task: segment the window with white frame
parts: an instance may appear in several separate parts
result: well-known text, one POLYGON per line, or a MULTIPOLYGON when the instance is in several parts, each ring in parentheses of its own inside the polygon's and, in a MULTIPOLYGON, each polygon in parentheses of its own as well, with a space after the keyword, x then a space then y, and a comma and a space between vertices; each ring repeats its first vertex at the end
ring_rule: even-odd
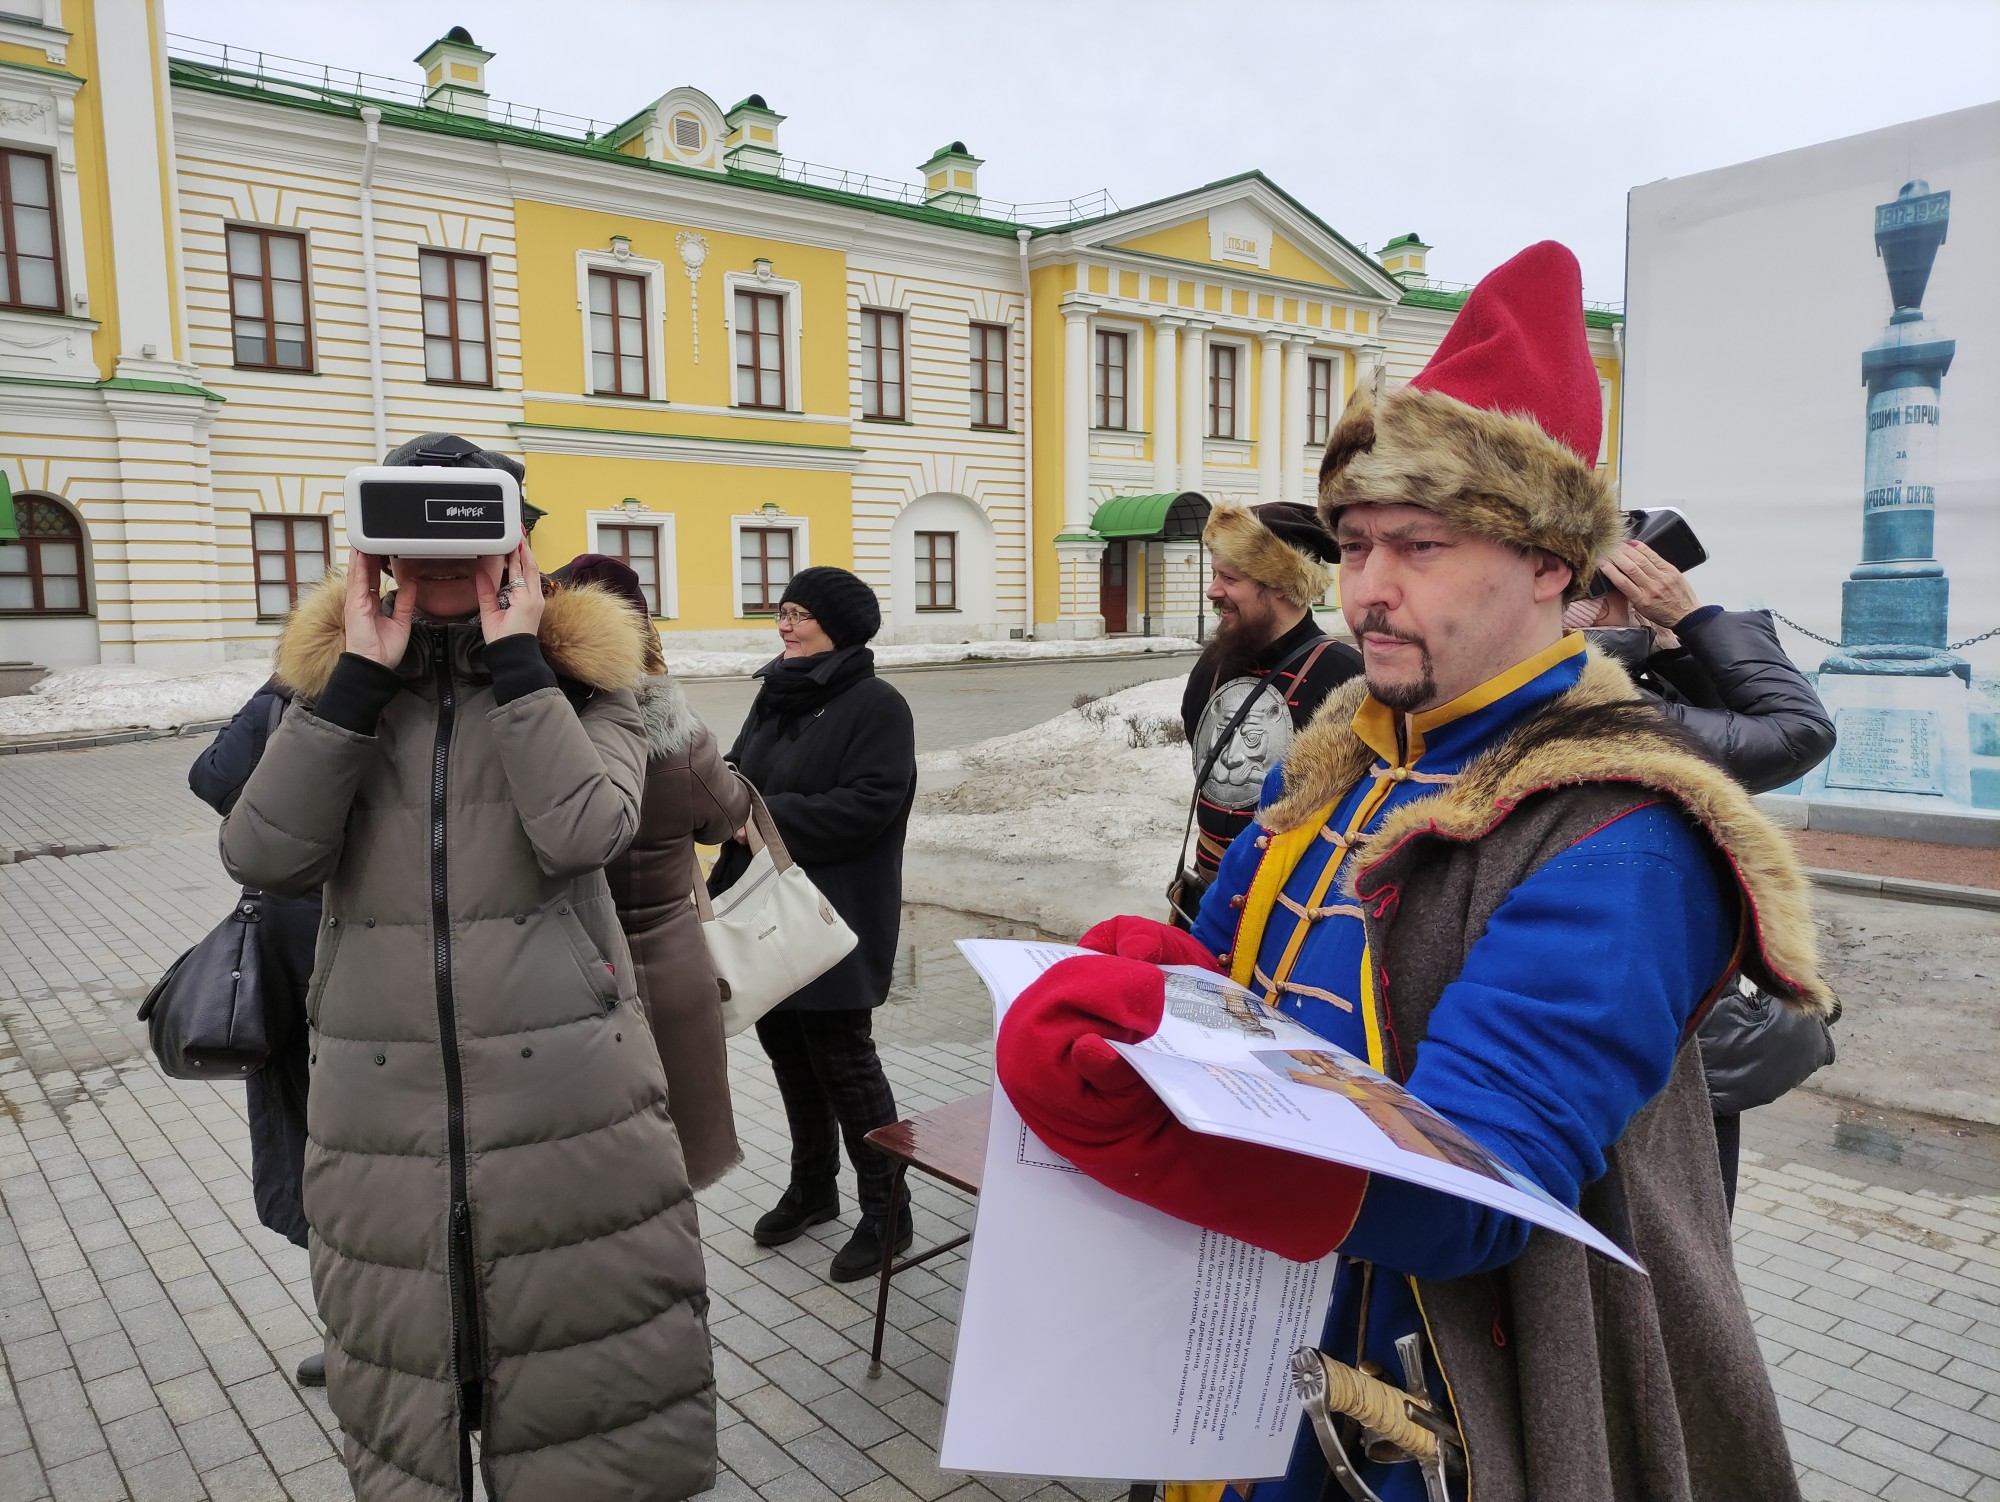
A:
POLYGON ((674 513, 655 513, 633 506, 586 513, 588 550, 620 559, 635 571, 650 614, 662 618, 678 617, 676 522, 674 513))
POLYGON ((1004 430, 1008 423, 1008 367, 1009 329, 1006 325, 974 322, 970 330, 970 401, 971 425, 976 428, 1004 430))
POLYGON ((915 534, 915 608, 920 611, 953 611, 957 609, 956 572, 958 533, 949 531, 920 531, 915 534))
POLYGON ((85 575, 85 539, 82 526, 68 507, 53 497, 24 493, 13 497, 18 536, 0 543, 0 615, 79 615, 87 613, 88 605, 85 575))
POLYGON ((1095 428, 1121 431, 1128 429, 1128 390, 1130 336, 1125 330, 1098 328, 1094 334, 1094 362, 1095 428))
POLYGON ((761 512, 731 518, 734 545, 733 582, 738 617, 774 616, 791 577, 808 566, 808 525, 805 518, 761 512))
POLYGON ((1238 377, 1242 348, 1232 343, 1211 342, 1208 352, 1208 438, 1233 439, 1238 438, 1238 377))
POLYGON ((320 516, 258 514, 252 517, 252 544, 259 620, 282 620, 296 604, 302 591, 323 579, 328 567, 329 545, 326 519, 320 516))
POLYGON ((59 313, 64 309, 59 251, 55 164, 47 153, 0 148, 0 307, 59 313))
POLYGON ((418 252, 420 296, 425 358, 425 378, 428 383, 491 386, 486 257, 477 254, 422 248, 418 252))
POLYGON ((734 332, 737 406, 782 410, 786 407, 787 381, 785 299, 779 294, 738 289, 734 298, 735 323, 734 332))
POLYGON ((1322 447, 1329 441, 1334 387, 1334 362, 1331 357, 1316 356, 1307 358, 1308 419, 1306 440, 1309 446, 1322 447))
POLYGON ((646 281, 642 276, 593 268, 588 275, 589 294, 588 313, 591 366, 592 394, 644 398, 650 395, 646 281))
POLYGON ((904 315, 900 312, 866 307, 860 313, 861 416, 865 419, 906 420, 904 315))

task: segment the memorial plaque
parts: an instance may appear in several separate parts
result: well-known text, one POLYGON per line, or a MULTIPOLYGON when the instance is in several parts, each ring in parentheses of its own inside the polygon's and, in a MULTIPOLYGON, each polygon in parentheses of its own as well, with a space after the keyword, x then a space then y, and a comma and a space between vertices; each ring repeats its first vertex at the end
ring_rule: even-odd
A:
POLYGON ((1942 796, 1945 791, 1941 716, 1938 711, 1890 708, 1839 708, 1834 715, 1838 739, 1827 777, 1827 786, 1857 790, 1921 794, 1942 796))

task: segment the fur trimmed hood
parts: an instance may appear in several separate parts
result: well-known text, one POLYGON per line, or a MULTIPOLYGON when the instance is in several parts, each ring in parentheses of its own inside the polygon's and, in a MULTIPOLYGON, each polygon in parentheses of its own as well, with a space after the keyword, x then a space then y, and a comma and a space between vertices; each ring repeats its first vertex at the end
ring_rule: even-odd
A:
MULTIPOLYGON (((546 598, 537 637, 554 672, 598 690, 637 689, 644 676, 643 624, 623 600, 596 585, 555 591, 546 598)), ((293 609, 283 626, 276 649, 276 679, 282 684, 309 699, 318 698, 345 647, 345 573, 331 573, 293 609)))
MULTIPOLYGON (((1208 550, 1228 568, 1279 592, 1294 606, 1308 608, 1327 593, 1334 575, 1326 562, 1293 545, 1266 524, 1252 507, 1233 504, 1218 504, 1212 508, 1201 539, 1208 550)), ((1303 508, 1298 508, 1299 517, 1309 515, 1303 508)))
POLYGON ((653 674, 644 678, 636 691, 650 755, 670 758, 686 751, 706 726, 688 702, 679 684, 668 674, 653 674))
POLYGON ((1517 546, 1540 548, 1569 563, 1575 575, 1565 595, 1566 602, 1583 596, 1597 565, 1624 537, 1624 522, 1608 482, 1566 444, 1550 436, 1531 417, 1481 409, 1436 391, 1404 386, 1379 396, 1367 385, 1359 385, 1348 402, 1330 438, 1320 470, 1320 512, 1330 531, 1343 507, 1360 504, 1406 504, 1428 509, 1458 527, 1517 546))
MULTIPOLYGON (((1436 795, 1402 804, 1360 841, 1361 855, 1342 880, 1349 896, 1364 899, 1377 866, 1412 839, 1427 837, 1470 843, 1493 831, 1524 800, 1549 789, 1595 783, 1631 783, 1664 793, 1704 830, 1729 860, 1750 906, 1753 934, 1743 967, 1772 994, 1831 1020, 1838 1005, 1821 977, 1807 881, 1789 839, 1757 809, 1742 786, 1689 746, 1634 686, 1619 664, 1591 649, 1579 684, 1471 763, 1436 795)), ((1284 758, 1285 795, 1258 814, 1258 823, 1275 834, 1297 828, 1368 775, 1377 758, 1350 725, 1368 691, 1365 680, 1357 677, 1330 697, 1284 758)))

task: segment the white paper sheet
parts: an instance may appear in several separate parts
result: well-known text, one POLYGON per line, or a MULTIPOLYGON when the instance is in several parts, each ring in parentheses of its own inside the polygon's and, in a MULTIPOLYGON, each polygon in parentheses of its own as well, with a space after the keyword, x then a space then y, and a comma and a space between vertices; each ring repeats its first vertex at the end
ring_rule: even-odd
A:
MULTIPOLYGON (((1300 1418, 1286 1369, 1294 1348, 1317 1342, 1330 1298, 1335 1258, 1303 1265, 1174 1219, 1093 1183, 1039 1141, 997 1089, 939 1458, 946 1469, 1129 1481, 1253 1478, 1281 1474, 1300 1418)), ((1011 941, 965 941, 959 946, 995 995, 997 1013, 1046 968, 1083 950, 1011 941)))
POLYGON ((1641 1265, 1581 1217, 1365 1061, 1298 1026, 1225 977, 1191 967, 1169 968, 1166 1011, 1157 1034, 1135 1045, 1114 1043, 1181 1122, 1196 1131, 1281 1148, 1394 1177, 1479 1203, 1566 1235, 1640 1272, 1641 1265))

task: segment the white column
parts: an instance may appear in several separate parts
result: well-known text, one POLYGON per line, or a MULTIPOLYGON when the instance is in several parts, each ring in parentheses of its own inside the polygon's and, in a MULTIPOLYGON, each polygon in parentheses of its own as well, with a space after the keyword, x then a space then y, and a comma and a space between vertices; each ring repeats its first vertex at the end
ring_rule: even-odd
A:
POLYGON ((1356 362, 1356 390, 1371 386, 1377 381, 1386 358, 1386 347, 1378 344, 1369 344, 1360 347, 1354 351, 1356 362))
POLYGON ((1163 316, 1154 320, 1155 352, 1152 435, 1154 462, 1154 490, 1160 494, 1178 490, 1177 409, 1179 398, 1176 376, 1176 354, 1181 318, 1163 316))
POLYGON ((1191 319, 1185 326, 1181 352, 1180 477, 1179 490, 1201 492, 1204 487, 1204 452, 1207 362, 1205 335, 1210 324, 1191 319))
POLYGON ((1257 442, 1258 504, 1267 504, 1280 499, 1280 471, 1282 444, 1282 371, 1284 335, 1274 330, 1261 333, 1262 362, 1257 396, 1259 417, 1257 442))
POLYGON ((1294 503, 1306 503, 1309 486, 1306 473, 1309 460, 1304 451, 1307 440, 1308 389, 1307 382, 1307 350, 1311 341, 1307 337, 1293 336, 1287 340, 1285 352, 1282 453, 1280 492, 1283 500, 1294 503))
MULTIPOLYGON (((191 369, 180 366, 172 280, 173 255, 165 174, 172 169, 161 130, 167 113, 159 107, 165 74, 148 40, 152 34, 145 0, 104 0, 95 10, 97 48, 93 80, 103 107, 106 204, 117 252, 111 271, 118 325, 117 375, 175 382, 189 381, 191 369)), ((99 317, 114 304, 108 298, 99 317)))
POLYGON ((1079 304, 1064 304, 1061 309, 1064 321, 1063 468, 1063 533, 1076 534, 1087 532, 1091 518, 1088 501, 1089 441, 1092 391, 1089 355, 1090 307, 1079 304))

